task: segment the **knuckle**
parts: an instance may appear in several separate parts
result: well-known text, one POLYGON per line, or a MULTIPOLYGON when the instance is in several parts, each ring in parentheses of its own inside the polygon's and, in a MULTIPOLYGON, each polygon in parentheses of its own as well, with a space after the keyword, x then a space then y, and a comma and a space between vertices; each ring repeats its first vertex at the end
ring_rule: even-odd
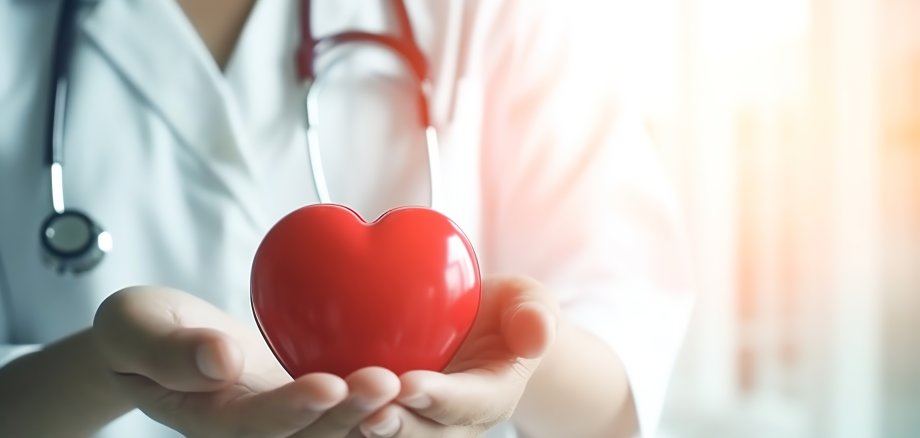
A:
POLYGON ((104 328, 111 324, 118 315, 124 312, 132 295, 133 288, 126 288, 114 292, 104 299, 97 309, 94 319, 94 327, 100 327, 104 328))
POLYGON ((130 288, 120 290, 108 296, 99 306, 94 316, 90 330, 95 348, 104 360, 111 361, 117 352, 120 338, 123 331, 125 316, 129 304, 131 292, 130 288))
POLYGON ((104 330, 119 328, 118 324, 129 321, 140 313, 147 311, 150 306, 151 301, 149 298, 153 292, 150 287, 144 286, 131 286, 119 290, 106 297, 98 307, 95 314, 93 324, 94 328, 98 327, 104 330))

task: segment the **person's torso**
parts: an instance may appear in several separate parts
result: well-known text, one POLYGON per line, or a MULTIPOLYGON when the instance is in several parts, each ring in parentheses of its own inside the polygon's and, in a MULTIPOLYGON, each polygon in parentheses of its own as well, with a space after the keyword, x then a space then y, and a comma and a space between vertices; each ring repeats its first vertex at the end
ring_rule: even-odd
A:
MULTIPOLYGON (((39 243, 40 226, 51 211, 49 168, 44 159, 54 31, 60 1, 0 1, 0 272, 8 312, 3 317, 10 343, 47 343, 89 325, 98 304, 112 292, 131 285, 151 284, 175 287, 203 297, 241 318, 251 318, 248 291, 250 263, 262 236, 275 221, 297 207, 316 202, 304 128, 304 87, 296 82, 292 59, 297 39, 297 1, 265 0, 258 1, 223 76, 175 3, 126 0, 82 2, 69 77, 71 84, 66 112, 64 185, 66 206, 86 212, 114 236, 114 248, 97 268, 80 275, 59 275, 43 265, 39 243)), ((325 170, 333 200, 351 206, 371 220, 390 207, 428 202, 428 167, 422 128, 416 123, 413 81, 390 57, 374 49, 343 49, 320 61, 320 75, 328 74, 322 102, 321 141, 325 170)), ((479 150, 481 131, 482 82, 470 50, 469 4, 463 1, 407 1, 419 45, 428 58, 435 86, 431 101, 435 125, 440 132, 442 209, 463 228, 476 246, 479 240, 479 150)), ((387 31, 384 2, 316 0, 315 31, 319 36, 356 27, 387 31)), ((126 427, 138 420, 135 413, 119 422, 126 427)), ((117 422, 106 436, 119 436, 117 422)))

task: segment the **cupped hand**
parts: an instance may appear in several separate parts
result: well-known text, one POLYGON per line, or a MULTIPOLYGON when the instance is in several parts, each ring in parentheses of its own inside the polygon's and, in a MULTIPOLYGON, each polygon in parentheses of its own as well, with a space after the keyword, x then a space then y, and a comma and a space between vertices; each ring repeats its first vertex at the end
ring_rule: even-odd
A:
POLYGON ((345 437, 370 415, 393 400, 398 394, 400 382, 394 374, 381 368, 364 368, 343 379, 330 374, 314 373, 292 380, 276 360, 257 330, 236 320, 203 300, 181 291, 152 287, 136 287, 119 291, 108 298, 98 309, 92 330, 99 349, 109 366, 116 383, 138 408, 154 419, 190 437, 345 437))
POLYGON ((526 277, 491 277, 484 281, 481 307, 471 332, 444 373, 425 371, 411 371, 401 376, 401 390, 396 403, 389 404, 362 422, 361 431, 367 437, 397 437, 402 438, 479 436, 492 426, 511 417, 542 356, 550 347, 555 336, 557 306, 545 289, 538 283, 526 277))

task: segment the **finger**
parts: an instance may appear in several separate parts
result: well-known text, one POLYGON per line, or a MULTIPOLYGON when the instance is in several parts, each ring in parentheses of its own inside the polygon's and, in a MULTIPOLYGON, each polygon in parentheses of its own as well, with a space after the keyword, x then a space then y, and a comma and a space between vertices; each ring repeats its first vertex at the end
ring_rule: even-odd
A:
POLYGON ((510 352, 519 357, 532 359, 540 357, 547 351, 555 336, 556 328, 556 303, 551 299, 550 295, 540 283, 525 277, 497 277, 485 283, 496 300, 500 300, 499 308, 501 309, 500 324, 502 335, 510 352))
POLYGON ((346 400, 329 410, 312 424, 301 431, 296 437, 326 437, 330 438, 347 436, 349 431, 357 427, 364 418, 394 400, 399 392, 399 378, 388 370, 377 367, 370 367, 356 371, 346 378, 349 394, 346 400))
POLYGON ((523 301, 506 310, 502 319, 502 335, 510 352, 521 358, 536 359, 542 356, 549 348, 555 336, 556 328, 555 317, 543 304, 521 300, 523 301))
MULTIPOLYGON (((403 409, 397 405, 390 404, 379 410, 366 418, 360 425, 360 430, 363 436, 367 438, 387 438, 394 437, 403 427, 402 413, 403 409)), ((436 435, 430 434, 424 436, 434 436, 436 435)))
POLYGON ((215 390, 237 380, 242 372, 244 358, 241 350, 231 338, 218 330, 203 328, 185 328, 177 316, 180 306, 193 305, 202 312, 212 311, 213 307, 194 297, 177 291, 155 288, 139 287, 122 290, 107 298, 96 313, 93 330, 99 349, 108 362, 113 371, 123 374, 136 374, 144 376, 167 389, 190 392, 215 390))
POLYGON ((270 391, 256 394, 238 392, 218 393, 212 392, 190 393, 171 391, 140 375, 116 375, 116 379, 139 408, 154 420, 181 431, 198 436, 239 436, 286 437, 304 428, 347 397, 347 385, 341 378, 328 374, 315 373, 303 377, 270 391), (201 430, 204 425, 207 429, 201 430))
POLYGON ((307 427, 321 417, 330 409, 344 401, 348 395, 348 386, 344 380, 334 375, 322 373, 315 373, 300 377, 296 380, 271 391, 255 394, 234 405, 233 409, 225 411, 225 422, 239 424, 234 430, 242 432, 239 436, 289 436, 307 427))
POLYGON ((398 405, 388 405, 365 420, 360 427, 364 436, 368 438, 414 438, 423 437, 427 438, 466 437, 480 436, 487 428, 479 425, 465 426, 446 426, 416 414, 398 405))
POLYGON ((524 390, 527 380, 520 371, 514 369, 515 365, 510 365, 502 369, 446 374, 428 371, 411 371, 401 376, 401 390, 397 402, 424 417, 441 424, 462 426, 471 425, 491 425, 510 418, 524 390))
MULTIPOLYGON (((397 401, 423 416, 442 424, 451 425, 490 424, 509 418, 522 394, 530 377, 538 365, 540 356, 545 353, 551 344, 556 332, 555 303, 545 289, 537 282, 525 277, 492 277, 484 282, 483 300, 489 300, 484 307, 488 311, 478 316, 477 328, 488 332, 472 334, 470 339, 491 340, 490 333, 500 333, 508 353, 490 356, 485 362, 466 361, 475 364, 469 369, 456 369, 448 374, 425 371, 412 371, 401 376, 401 391, 397 401)), ((463 347, 475 350, 477 346, 470 344, 463 347)))

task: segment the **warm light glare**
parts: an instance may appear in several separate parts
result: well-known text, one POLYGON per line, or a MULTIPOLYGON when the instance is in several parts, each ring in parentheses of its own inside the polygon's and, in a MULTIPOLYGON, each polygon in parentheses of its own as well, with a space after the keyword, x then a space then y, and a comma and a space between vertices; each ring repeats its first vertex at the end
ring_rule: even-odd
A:
POLYGON ((920 7, 916 2, 891 0, 805 1, 662 0, 646 2, 604 2, 603 11, 584 21, 584 31, 607 35, 588 44, 598 71, 606 71, 630 107, 641 111, 662 157, 672 172, 687 215, 699 295, 694 323, 673 382, 665 426, 669 437, 837 437, 914 436, 920 425, 915 414, 920 402, 920 352, 915 338, 920 302, 915 292, 920 278, 920 178, 920 105, 920 7))

